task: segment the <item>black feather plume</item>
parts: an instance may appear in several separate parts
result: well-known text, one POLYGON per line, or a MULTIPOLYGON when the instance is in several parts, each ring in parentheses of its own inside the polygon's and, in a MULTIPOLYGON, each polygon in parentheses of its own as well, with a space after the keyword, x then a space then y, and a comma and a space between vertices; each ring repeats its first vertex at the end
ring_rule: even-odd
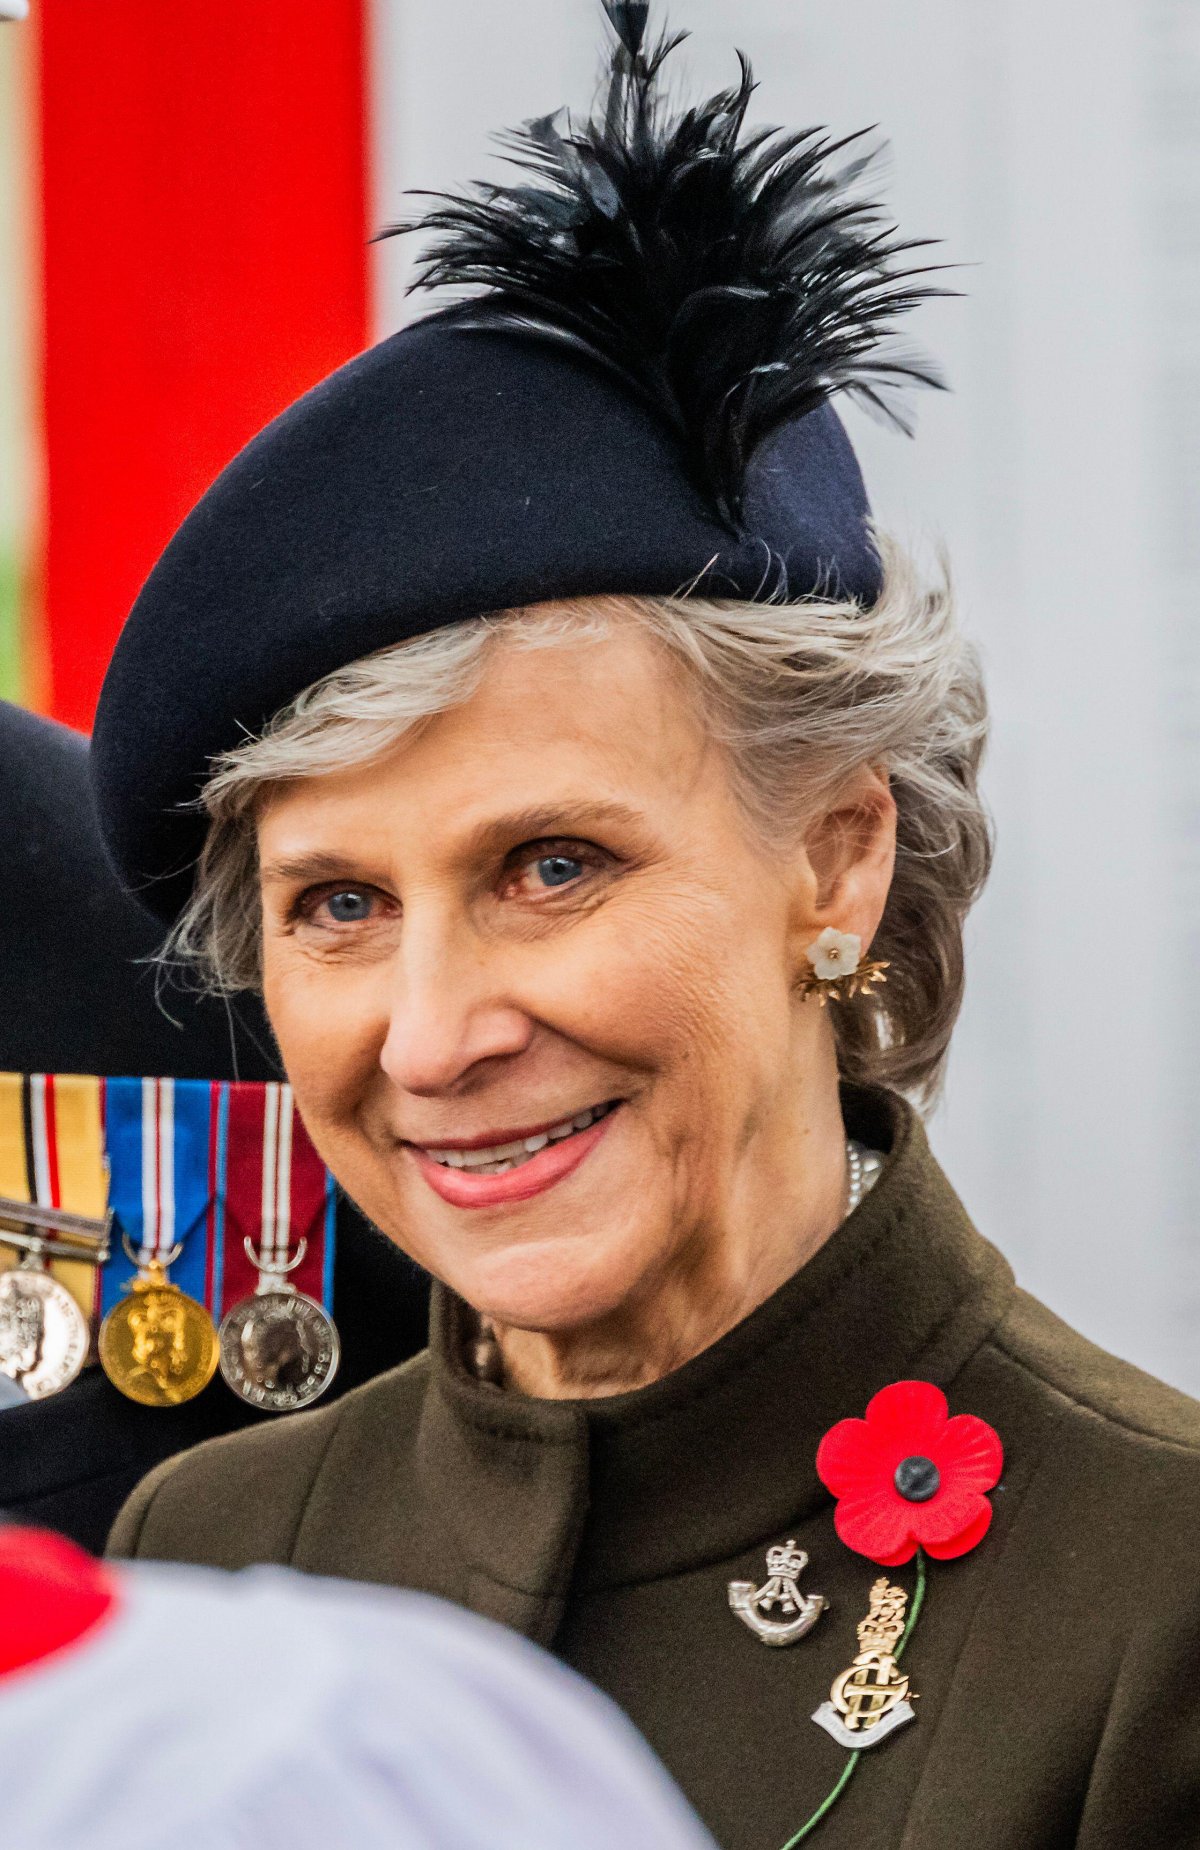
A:
POLYGON ((591 356, 667 419, 684 444, 693 477, 730 525, 738 524, 747 463, 758 442, 782 421, 809 411, 837 392, 847 392, 907 431, 895 391, 909 384, 941 385, 934 368, 894 345, 895 319, 940 290, 910 258, 929 241, 900 241, 885 213, 856 190, 878 149, 837 160, 864 137, 833 141, 824 130, 744 129, 755 80, 742 54, 738 84, 691 108, 673 108, 661 82, 662 67, 686 33, 647 42, 648 0, 602 0, 616 38, 601 107, 580 127, 558 112, 500 138, 523 177, 513 186, 477 184, 461 195, 435 195, 431 211, 389 230, 433 233, 412 288, 456 287, 483 294, 468 324, 517 328, 591 356))

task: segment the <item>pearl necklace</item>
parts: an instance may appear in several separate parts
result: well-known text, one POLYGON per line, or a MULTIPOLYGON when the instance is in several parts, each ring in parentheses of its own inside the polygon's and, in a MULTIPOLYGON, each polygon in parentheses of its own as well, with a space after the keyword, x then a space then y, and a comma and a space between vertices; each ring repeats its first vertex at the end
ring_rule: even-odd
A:
POLYGON ((846 1219, 859 1206, 863 1198, 875 1184, 882 1170, 883 1160, 881 1155, 852 1139, 847 1138, 845 1146, 848 1176, 846 1219))

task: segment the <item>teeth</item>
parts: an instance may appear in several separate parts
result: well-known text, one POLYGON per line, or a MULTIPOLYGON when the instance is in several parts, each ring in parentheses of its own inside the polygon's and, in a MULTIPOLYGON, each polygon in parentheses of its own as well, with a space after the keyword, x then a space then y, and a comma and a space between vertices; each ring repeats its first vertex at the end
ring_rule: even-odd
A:
POLYGON ((480 1174, 497 1174, 506 1172, 551 1142, 560 1140, 586 1128, 606 1113, 608 1106, 599 1106, 584 1111, 551 1127, 546 1131, 501 1145, 472 1151, 427 1149, 426 1154, 443 1165, 480 1174))

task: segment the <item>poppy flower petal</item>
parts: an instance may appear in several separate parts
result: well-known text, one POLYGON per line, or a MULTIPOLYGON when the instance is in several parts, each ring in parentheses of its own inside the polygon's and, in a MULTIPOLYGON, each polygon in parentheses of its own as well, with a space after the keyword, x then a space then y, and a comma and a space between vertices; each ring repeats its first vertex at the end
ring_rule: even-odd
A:
POLYGON ((867 1405, 866 1421, 881 1444, 900 1449, 901 1456, 917 1453, 927 1456, 943 1434, 948 1419, 948 1408, 945 1396, 934 1384, 913 1380, 893 1383, 878 1392, 867 1405))
POLYGON ((882 1457, 877 1439, 865 1421, 858 1419, 845 1419, 834 1426, 821 1440, 816 1454, 816 1469, 821 1481, 837 1497, 869 1484, 880 1484, 888 1478, 886 1459, 882 1457))
POLYGON ((959 1535, 976 1520, 981 1500, 981 1493, 952 1484, 939 1493, 926 1504, 915 1506, 913 1513, 913 1528, 923 1546, 941 1545, 959 1535))
POLYGON ((971 1550, 982 1540, 990 1525, 993 1514, 992 1506, 985 1498, 981 1498, 978 1514, 972 1522, 955 1536, 945 1541, 936 1543, 928 1541, 923 1544, 928 1554, 934 1559, 947 1560, 958 1558, 971 1550))
POLYGON ((917 1546, 908 1509, 895 1498, 887 1499, 868 1493, 863 1495, 844 1497, 838 1502, 834 1515, 835 1531, 845 1545, 871 1559, 886 1560, 897 1565, 910 1558, 917 1546))
POLYGON ((910 1536, 905 1543, 897 1552, 888 1555, 874 1554, 868 1557, 879 1566, 889 1569, 907 1564, 915 1556, 919 1544, 916 1539, 910 1536))
POLYGON ((963 1414, 949 1420, 939 1443, 937 1461, 944 1475, 952 1474, 955 1483, 981 1492, 993 1489, 1001 1476, 1003 1465, 1003 1449, 998 1436, 990 1425, 973 1415, 963 1414))

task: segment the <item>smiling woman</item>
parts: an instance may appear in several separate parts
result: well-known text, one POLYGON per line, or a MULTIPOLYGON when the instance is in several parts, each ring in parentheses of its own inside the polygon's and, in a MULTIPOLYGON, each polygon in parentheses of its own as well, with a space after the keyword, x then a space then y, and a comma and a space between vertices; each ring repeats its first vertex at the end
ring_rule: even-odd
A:
POLYGON ((95 733, 97 792, 114 856, 171 927, 164 955, 216 989, 260 988, 307 1129, 344 1188, 434 1279, 429 1351, 323 1410, 197 1449, 149 1476, 117 1521, 114 1551, 240 1566, 262 1560, 437 1592, 549 1643, 629 1710, 728 1850, 790 1850, 819 1828, 828 1843, 960 1850, 965 1816, 979 1850, 1099 1850, 1186 1840, 1200 1807, 1187 1688, 1199 1610, 1200 1422, 1193 1407, 1083 1343, 1017 1290, 1003 1257, 976 1233, 929 1151, 914 1104, 935 1096, 963 989, 962 922, 988 871, 989 835, 976 784, 986 720, 978 662, 957 631, 950 594, 873 533, 861 477, 830 396, 841 389, 886 408, 898 380, 931 375, 886 338, 923 291, 906 252, 819 133, 745 134, 751 79, 691 110, 671 110, 643 6, 606 0, 617 38, 605 108, 584 126, 539 120, 516 138, 523 183, 439 203, 425 275, 475 292, 357 359, 271 425, 211 488, 151 575, 114 656, 95 733))
POLYGON ((889 572, 874 608, 619 598, 579 600, 456 625, 332 673, 216 765, 203 795, 211 823, 193 895, 163 955, 191 960, 214 987, 261 986, 300 1108, 327 1161, 373 1219, 481 1313, 513 1382, 538 1393, 609 1393, 655 1379, 713 1342, 794 1272, 840 1219, 846 1187, 837 1076, 934 1090, 961 992, 961 920, 987 869, 988 827, 974 786, 985 717, 975 658, 956 633, 948 594, 922 592, 908 561, 889 547, 889 572), (900 979, 827 1015, 794 1002, 809 946, 834 925, 884 953, 900 979))

